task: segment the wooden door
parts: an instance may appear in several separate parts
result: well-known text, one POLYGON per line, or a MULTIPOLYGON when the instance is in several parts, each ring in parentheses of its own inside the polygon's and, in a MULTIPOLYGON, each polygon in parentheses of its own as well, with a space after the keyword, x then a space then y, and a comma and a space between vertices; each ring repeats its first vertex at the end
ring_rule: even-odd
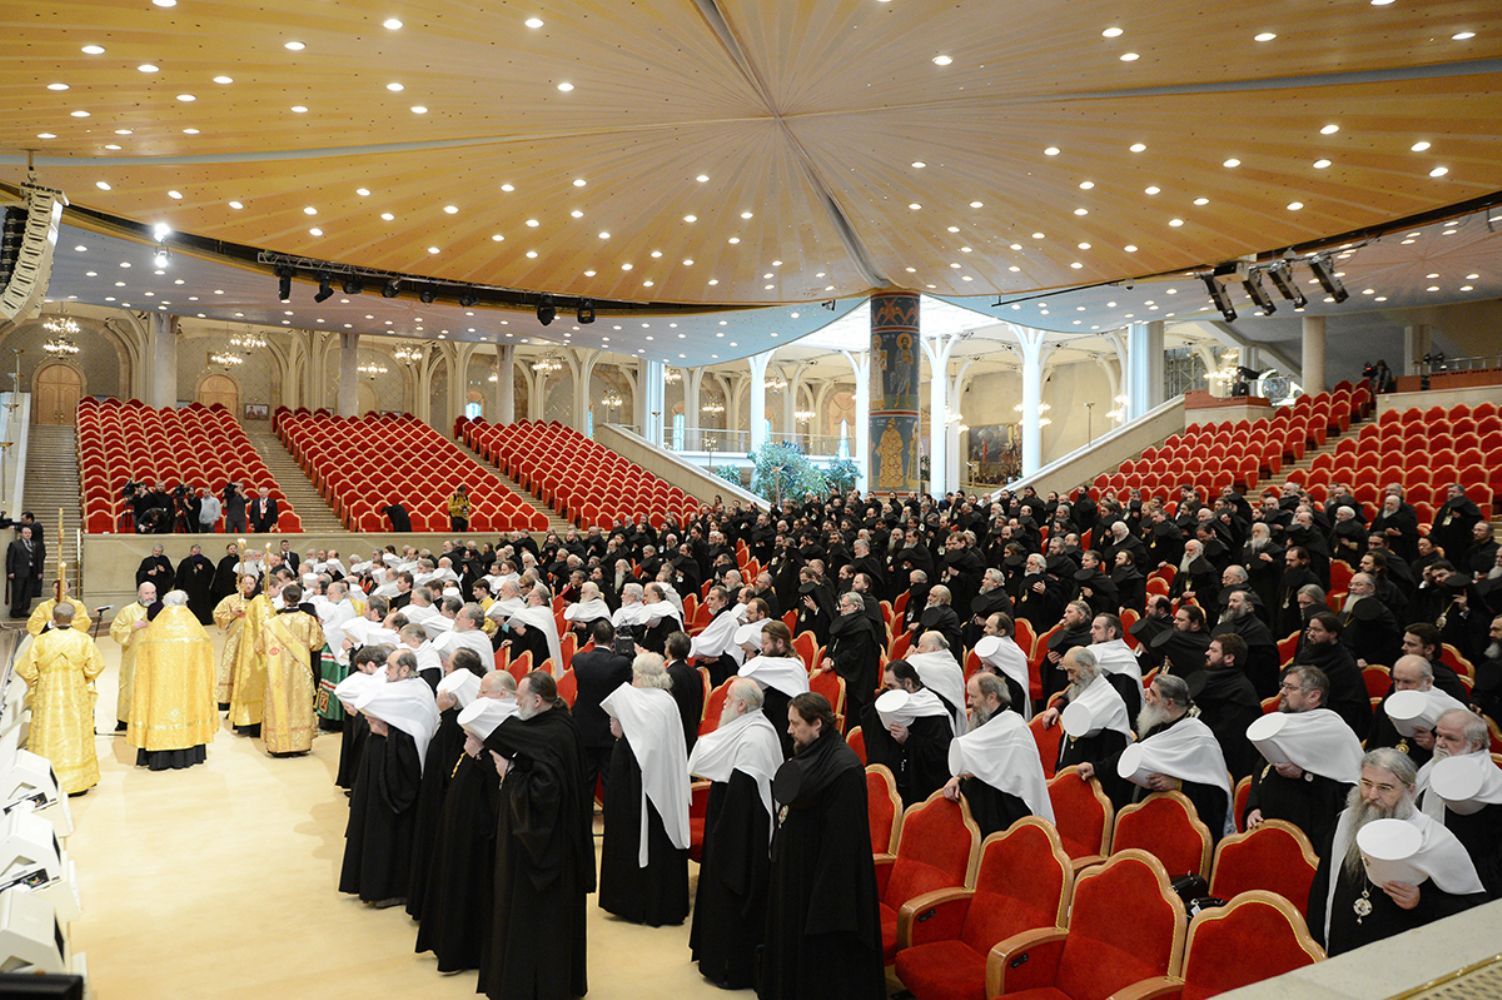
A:
POLYGON ((238 420, 240 416, 238 387, 233 379, 224 374, 210 374, 203 377, 199 383, 196 400, 206 406, 211 406, 216 403, 222 404, 238 420))
POLYGON ((38 371, 35 380, 34 405, 34 421, 39 424, 70 425, 75 423, 77 406, 83 394, 83 379, 81 374, 70 366, 59 364, 48 364, 38 371))

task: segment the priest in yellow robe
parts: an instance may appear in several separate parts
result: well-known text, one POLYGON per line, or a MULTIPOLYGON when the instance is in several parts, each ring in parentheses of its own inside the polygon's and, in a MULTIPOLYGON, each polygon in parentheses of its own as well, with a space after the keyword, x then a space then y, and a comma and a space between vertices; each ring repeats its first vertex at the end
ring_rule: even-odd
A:
POLYGON ((206 759, 206 744, 212 740, 219 721, 214 700, 215 667, 212 641, 188 606, 188 594, 175 590, 164 595, 160 612, 133 640, 135 655, 133 693, 127 739, 137 750, 136 764, 154 771, 187 768, 206 759))
POLYGON ((104 660, 91 636, 72 628, 75 608, 65 603, 53 608, 51 629, 33 639, 17 660, 15 671, 29 686, 31 722, 27 748, 49 760, 63 790, 70 795, 83 793, 99 782, 99 769, 95 744, 94 701, 94 682, 104 669, 104 660))
MULTIPOLYGON (((60 602, 55 591, 53 597, 44 601, 34 609, 28 619, 27 630, 30 635, 37 636, 50 626, 52 619, 52 611, 60 602)), ((69 605, 75 610, 71 627, 81 632, 88 632, 92 623, 82 602, 68 595, 68 587, 65 581, 60 581, 53 586, 61 590, 62 598, 61 602, 69 605)))
POLYGON ((275 612, 273 604, 278 592, 285 584, 285 579, 274 574, 268 576, 265 589, 247 603, 231 678, 231 697, 228 718, 238 734, 253 737, 260 735, 263 717, 266 679, 266 659, 263 642, 265 624, 275 612))
POLYGON ((252 600, 258 582, 256 577, 247 575, 239 578, 238 592, 228 595, 217 604, 212 614, 216 625, 227 634, 216 675, 216 702, 220 711, 228 711, 231 706, 234 670, 242 651, 242 645, 254 646, 254 639, 247 639, 244 626, 247 609, 252 600))
POLYGON ((313 663, 325 643, 321 622, 308 606, 301 606, 302 591, 299 585, 290 583, 281 588, 282 608, 263 625, 262 642, 265 653, 265 683, 263 737, 267 752, 275 756, 304 753, 310 750, 316 725, 314 711, 315 677, 313 663))
POLYGON ((148 614, 158 597, 154 583, 147 582, 139 585, 136 601, 122 607, 110 624, 110 636, 120 646, 120 670, 116 713, 117 719, 116 732, 127 731, 132 699, 136 636, 150 624, 148 614))

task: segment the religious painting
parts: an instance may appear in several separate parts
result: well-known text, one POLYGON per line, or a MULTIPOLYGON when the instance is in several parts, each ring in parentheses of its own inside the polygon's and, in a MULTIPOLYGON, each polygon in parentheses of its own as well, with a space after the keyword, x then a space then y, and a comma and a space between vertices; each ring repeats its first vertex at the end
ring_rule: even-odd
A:
POLYGON ((967 468, 969 481, 984 484, 1004 484, 1021 475, 1020 426, 1014 423, 971 426, 968 432, 967 468))
POLYGON ((244 405, 243 414, 245 420, 268 420, 270 415, 270 409, 269 404, 259 403, 248 403, 244 405))
POLYGON ((879 427, 873 419, 872 431, 873 441, 870 458, 870 488, 878 492, 910 494, 918 492, 920 473, 918 454, 918 416, 883 415, 879 427))

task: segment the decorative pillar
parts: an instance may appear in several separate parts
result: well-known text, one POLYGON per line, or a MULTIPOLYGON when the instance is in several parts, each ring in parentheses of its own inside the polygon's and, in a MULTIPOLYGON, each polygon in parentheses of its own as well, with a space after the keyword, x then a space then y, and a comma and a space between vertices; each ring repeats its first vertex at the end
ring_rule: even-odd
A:
POLYGON ((1022 359, 1022 476, 1031 476, 1042 464, 1040 410, 1042 391, 1044 362, 1053 349, 1046 342, 1046 331, 1012 325, 1012 331, 1017 338, 1022 359))
POLYGON ((750 370, 749 397, 750 404, 749 431, 750 451, 754 453, 767 443, 766 418, 766 376, 768 367, 774 352, 768 351, 748 357, 747 361, 750 370))
POLYGON ((179 326, 177 317, 163 312, 149 313, 151 353, 152 364, 150 405, 157 407, 173 407, 177 404, 178 388, 177 372, 178 366, 178 342, 179 326))
POLYGON ((1432 352, 1432 333, 1428 324, 1413 324, 1404 327, 1404 342, 1403 373, 1411 375, 1420 374, 1424 356, 1432 352))
POLYGON ((494 374, 496 378, 492 396, 491 423, 511 423, 515 421, 514 345, 497 345, 496 361, 494 374))
POLYGON ((929 420, 930 440, 930 492, 937 497, 951 490, 953 481, 949 459, 949 398, 951 378, 948 369, 952 350, 966 335, 957 333, 920 341, 930 364, 930 416, 929 420))
POLYGON ((974 360, 972 356, 958 363, 957 369, 948 386, 948 397, 954 416, 961 418, 949 421, 946 445, 947 464, 946 469, 946 479, 949 489, 958 489, 964 480, 963 473, 961 441, 963 394, 969 367, 974 360))
POLYGON ((705 368, 689 368, 683 372, 685 422, 686 428, 685 450, 696 451, 700 448, 700 428, 702 423, 700 407, 700 391, 705 368))
POLYGON ((306 405, 310 410, 315 410, 325 405, 322 376, 322 353, 319 332, 312 330, 302 331, 304 335, 303 397, 306 405))
POLYGON ((588 416, 592 409, 592 379, 595 368, 602 354, 601 350, 589 348, 579 348, 573 352, 577 362, 575 366, 574 418, 576 427, 582 435, 589 425, 588 416))
POLYGON ((637 390, 635 400, 637 411, 637 423, 645 439, 654 446, 661 447, 664 441, 663 433, 665 417, 665 364, 660 360, 647 360, 639 363, 637 390))
POLYGON ((353 417, 358 415, 358 349, 360 336, 358 332, 340 332, 340 362, 337 401, 338 415, 345 417, 353 417))
POLYGON ((1311 316, 1305 315, 1302 319, 1302 384, 1305 393, 1312 395, 1325 391, 1325 356, 1326 324, 1324 316, 1311 316))
POLYGON ((870 299, 870 344, 873 387, 869 419, 869 440, 876 442, 870 452, 870 477, 875 491, 888 494, 917 495, 921 486, 918 448, 920 365, 920 295, 914 291, 879 292, 870 299))
POLYGON ((871 409, 870 372, 870 353, 863 351, 858 352, 842 351, 852 368, 855 383, 854 450, 852 458, 857 467, 857 488, 864 492, 868 487, 868 472, 870 465, 870 413, 871 409))
POLYGON ((1138 418, 1164 402, 1164 323, 1159 321, 1133 323, 1127 328, 1128 362, 1126 381, 1128 399, 1127 420, 1138 418))

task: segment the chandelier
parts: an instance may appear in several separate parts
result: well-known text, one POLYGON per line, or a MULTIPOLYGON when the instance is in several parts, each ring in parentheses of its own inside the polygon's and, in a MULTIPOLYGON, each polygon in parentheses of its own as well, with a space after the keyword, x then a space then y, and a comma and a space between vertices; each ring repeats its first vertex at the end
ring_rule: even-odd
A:
POLYGON ((209 359, 212 364, 226 368, 233 368, 240 365, 244 362, 244 358, 233 352, 220 350, 210 355, 209 359))
POLYGON ((562 370, 564 366, 562 361, 558 358, 552 355, 548 355, 533 362, 531 366, 533 371, 546 375, 556 374, 562 370))
POLYGON ((794 415, 796 420, 801 423, 808 423, 816 416, 815 412, 811 410, 797 410, 794 415))
POLYGON ((725 407, 722 403, 716 402, 711 402, 701 405, 701 412, 707 415, 722 415, 725 411, 725 407))
POLYGON ((676 370, 670 368, 665 370, 663 378, 665 384, 669 385, 676 384, 681 381, 682 373, 676 370))
POLYGON ((602 408, 611 409, 618 408, 623 406, 623 399, 619 393, 613 389, 606 392, 601 401, 602 408))
POLYGON ((392 352, 392 356, 397 362, 405 364, 414 364, 420 361, 423 356, 422 349, 414 345, 403 344, 396 347, 392 352))
POLYGON ((356 371, 361 374, 373 379, 387 373, 389 369, 385 366, 377 362, 366 362, 356 366, 356 371))
POLYGON ((247 330, 231 336, 229 340, 231 347, 248 352, 264 348, 268 345, 266 338, 260 334, 247 330))
POLYGON ((72 336, 80 333, 80 328, 76 321, 67 317, 51 317, 44 321, 43 328, 53 334, 43 345, 43 349, 51 356, 75 355, 80 352, 79 346, 72 340, 72 336))
POLYGON ((780 392, 786 389, 788 385, 787 379, 779 375, 777 375, 765 380, 764 387, 768 390, 775 392, 780 392))

